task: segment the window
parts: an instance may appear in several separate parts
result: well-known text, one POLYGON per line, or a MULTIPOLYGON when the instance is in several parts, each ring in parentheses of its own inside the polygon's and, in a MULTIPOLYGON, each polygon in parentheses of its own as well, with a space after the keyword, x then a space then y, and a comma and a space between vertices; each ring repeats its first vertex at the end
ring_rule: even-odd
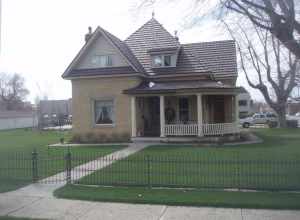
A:
POLYGON ((172 66, 172 56, 170 55, 156 55, 152 57, 153 61, 153 67, 167 67, 172 66))
POLYGON ((171 66, 171 56, 169 55, 165 56, 164 57, 164 66, 171 66))
POLYGON ((94 103, 95 124, 113 124, 114 122, 114 107, 113 100, 95 100, 94 103))
POLYGON ((112 57, 109 55, 95 55, 94 57, 93 55, 92 62, 92 63, 100 66, 101 67, 108 67, 112 66, 112 57))
POLYGON ((268 113, 265 115, 269 118, 276 118, 276 115, 273 113, 268 113))
POLYGON ((179 118, 180 122, 188 122, 189 120, 189 105, 188 98, 180 98, 179 101, 179 118))
POLYGON ((239 100, 239 106, 247 106, 247 100, 239 100))
POLYGON ((163 57, 161 56, 154 56, 153 59, 153 63, 154 67, 159 67, 163 66, 163 57))

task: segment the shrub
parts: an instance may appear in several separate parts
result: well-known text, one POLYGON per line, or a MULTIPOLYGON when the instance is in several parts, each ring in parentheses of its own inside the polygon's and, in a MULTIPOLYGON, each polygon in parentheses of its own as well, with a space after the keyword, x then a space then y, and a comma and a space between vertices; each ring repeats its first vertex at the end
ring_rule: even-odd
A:
POLYGON ((110 138, 110 142, 129 142, 130 140, 130 135, 127 133, 113 133, 110 138))
POLYGON ((278 126, 278 122, 276 121, 270 121, 268 122, 269 128, 276 128, 278 126))
POLYGON ((97 142, 99 143, 103 143, 107 142, 108 138, 106 134, 102 133, 101 133, 97 135, 97 142))
POLYGON ((129 133, 125 132, 126 133, 121 133, 120 136, 121 142, 129 142, 131 139, 131 135, 129 133))
POLYGON ((71 137, 70 142, 73 143, 81 143, 82 141, 81 135, 79 134, 75 134, 71 137))
POLYGON ((96 143, 97 141, 97 137, 93 132, 89 132, 83 135, 83 137, 84 140, 82 141, 85 143, 96 143))

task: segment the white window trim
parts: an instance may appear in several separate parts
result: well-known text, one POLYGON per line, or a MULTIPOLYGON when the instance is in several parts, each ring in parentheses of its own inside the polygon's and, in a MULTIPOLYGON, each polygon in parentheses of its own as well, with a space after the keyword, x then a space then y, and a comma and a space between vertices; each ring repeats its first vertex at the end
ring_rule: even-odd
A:
MULTIPOLYGON (((113 55, 115 54, 94 54, 92 58, 93 60, 95 57, 99 57, 100 60, 100 57, 107 57, 106 62, 105 66, 100 66, 99 68, 113 67, 113 55), (108 57, 110 57, 111 63, 111 65, 106 65, 110 62, 108 62, 109 58, 108 57)), ((91 59, 91 63, 94 65, 98 65, 101 63, 93 62, 91 59)))
POLYGON ((176 55, 172 54, 156 54, 158 55, 153 55, 151 56, 152 64, 152 68, 164 68, 175 67, 174 63, 173 65, 172 62, 172 57, 176 55), (155 56, 156 57, 158 56, 162 57, 162 65, 160 66, 156 66, 154 60, 155 56), (165 66, 165 56, 170 56, 170 66, 165 66))
POLYGON ((90 102, 91 110, 91 114, 92 126, 93 128, 100 127, 115 127, 116 125, 116 101, 115 97, 101 97, 97 98, 91 98, 90 102), (95 118, 95 102, 98 101, 111 101, 113 102, 114 114, 114 120, 112 124, 97 124, 95 118))

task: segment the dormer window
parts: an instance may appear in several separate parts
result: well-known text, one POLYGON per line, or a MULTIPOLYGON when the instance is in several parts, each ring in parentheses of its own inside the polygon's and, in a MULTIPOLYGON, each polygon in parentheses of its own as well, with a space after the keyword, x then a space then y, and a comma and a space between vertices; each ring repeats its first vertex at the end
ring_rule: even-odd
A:
POLYGON ((174 66, 176 65, 172 63, 172 56, 174 55, 155 55, 153 56, 152 57, 153 67, 159 68, 160 67, 169 67, 174 66))
POLYGON ((111 67, 112 65, 112 59, 111 55, 94 55, 92 58, 92 62, 93 64, 98 66, 101 67, 111 67))
POLYGON ((164 66, 171 66, 171 56, 169 55, 165 55, 164 58, 164 66))
POLYGON ((155 67, 159 67, 163 66, 163 56, 154 56, 153 59, 153 66, 155 67))

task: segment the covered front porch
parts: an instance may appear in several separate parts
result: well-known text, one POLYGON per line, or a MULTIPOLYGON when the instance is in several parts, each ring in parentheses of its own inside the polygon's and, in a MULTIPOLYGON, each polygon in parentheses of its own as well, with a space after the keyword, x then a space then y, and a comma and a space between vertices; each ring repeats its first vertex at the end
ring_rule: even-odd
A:
POLYGON ((209 93, 163 94, 156 95, 136 94, 131 97, 131 105, 132 137, 188 137, 219 136, 239 133, 238 122, 238 107, 237 94, 229 92, 224 94, 209 93))

